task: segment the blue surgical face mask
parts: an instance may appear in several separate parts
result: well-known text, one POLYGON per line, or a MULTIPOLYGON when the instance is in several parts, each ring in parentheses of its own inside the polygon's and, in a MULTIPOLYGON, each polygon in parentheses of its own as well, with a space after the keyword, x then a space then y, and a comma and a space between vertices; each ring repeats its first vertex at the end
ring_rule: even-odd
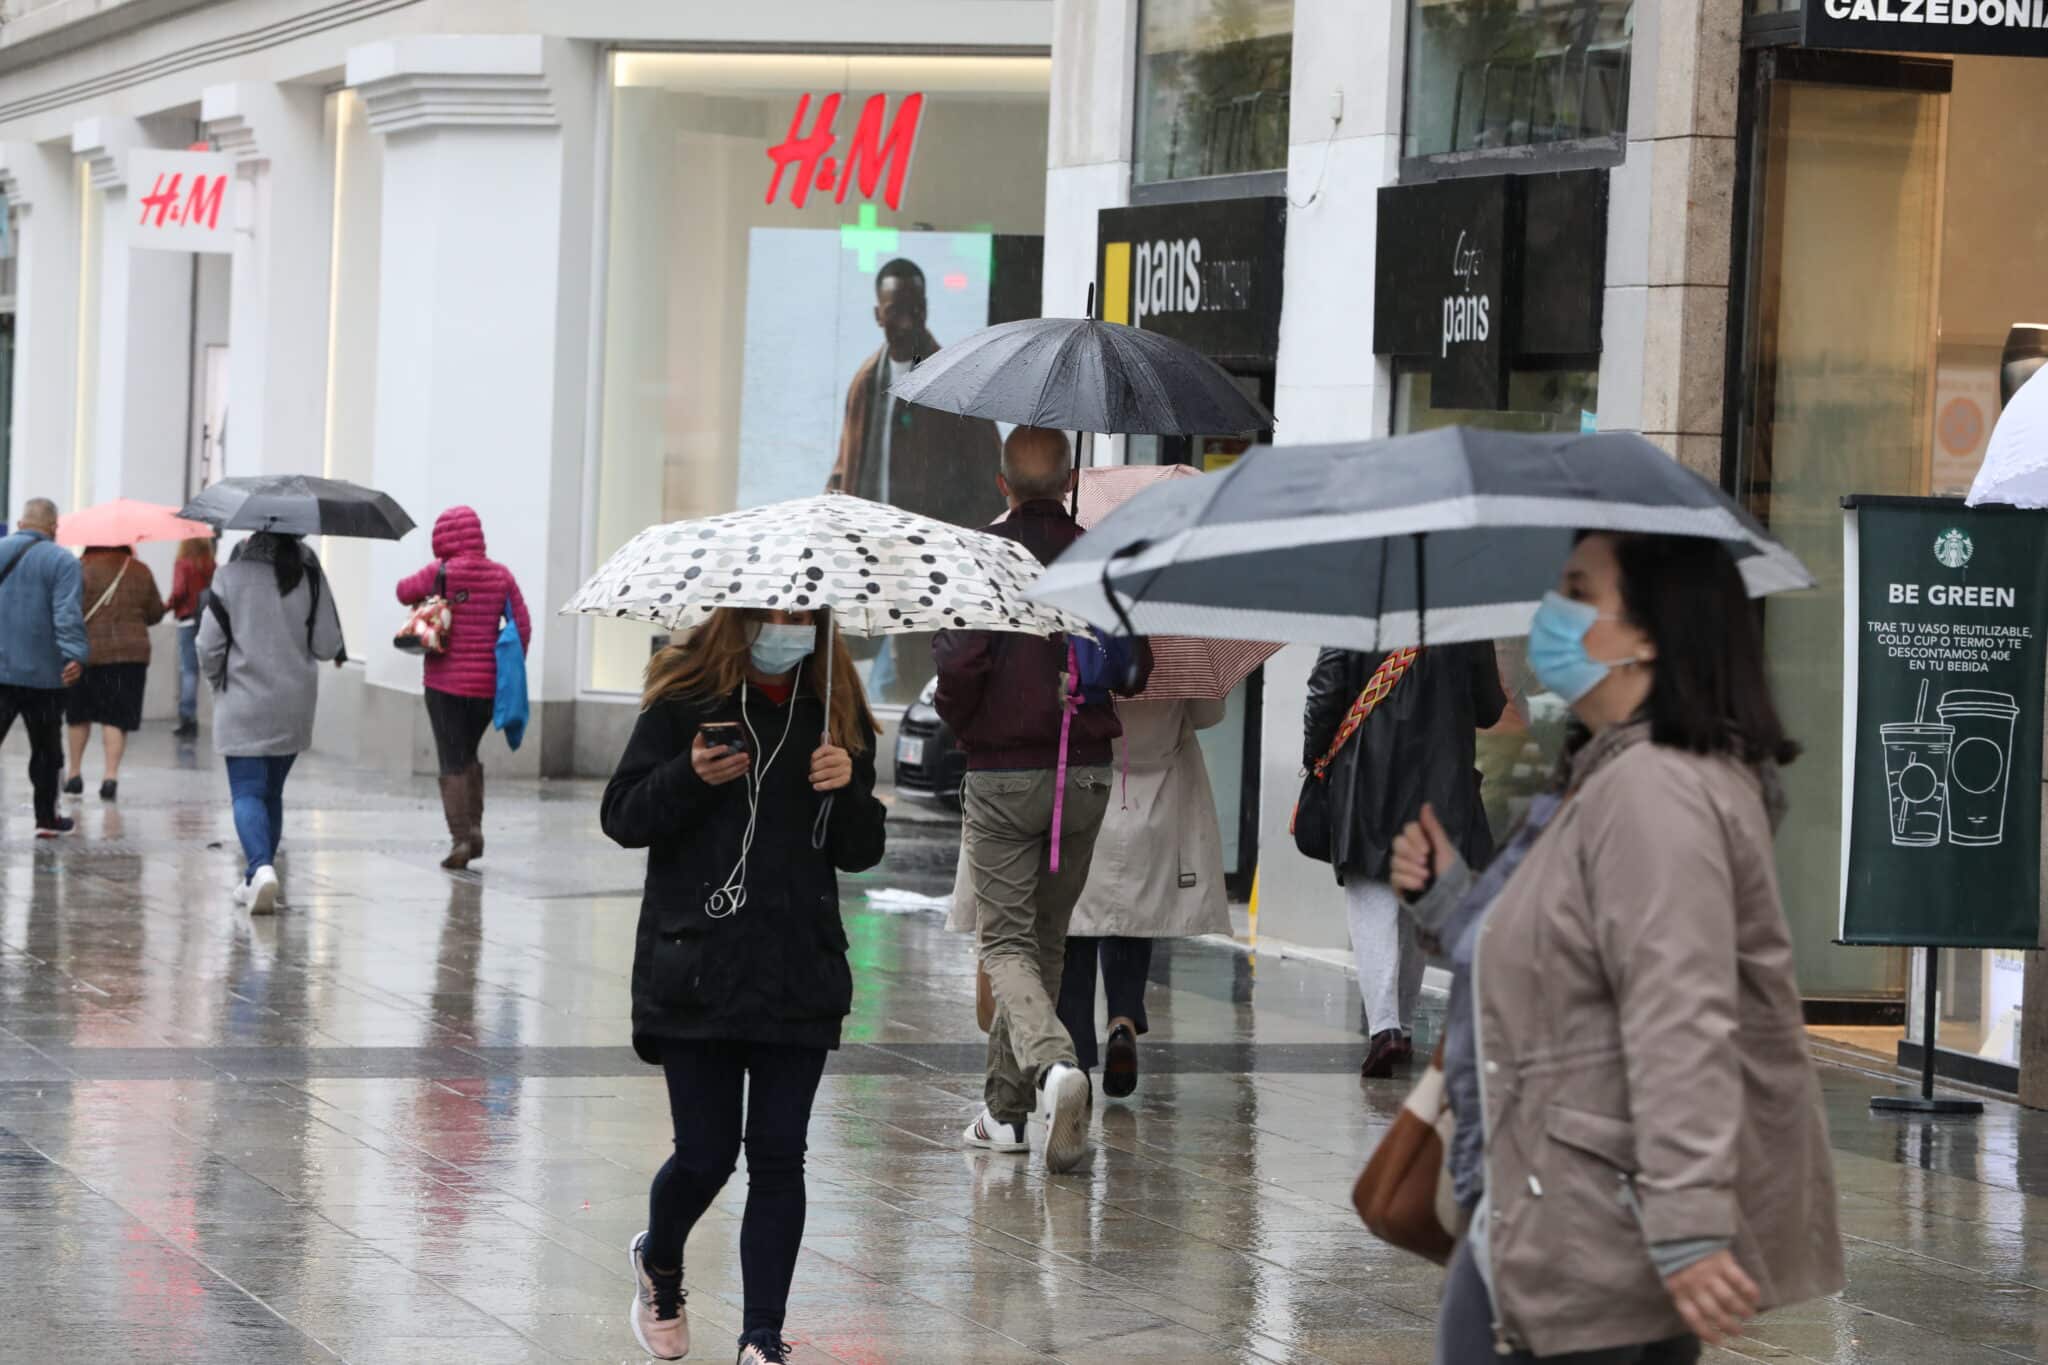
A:
POLYGON ((1593 625, 1603 617, 1595 606, 1567 598, 1554 591, 1545 595, 1531 622, 1526 659, 1539 683, 1569 704, 1576 703, 1599 685, 1609 674, 1614 664, 1594 659, 1586 652, 1585 637, 1593 625))
POLYGON ((750 649, 750 657, 755 667, 764 675, 779 677, 792 671, 814 651, 816 633, 814 626, 764 622, 758 625, 750 649))

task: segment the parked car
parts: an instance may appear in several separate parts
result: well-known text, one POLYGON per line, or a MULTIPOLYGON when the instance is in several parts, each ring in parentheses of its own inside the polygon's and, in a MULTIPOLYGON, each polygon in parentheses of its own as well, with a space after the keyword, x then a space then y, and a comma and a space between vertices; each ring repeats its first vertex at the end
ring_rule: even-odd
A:
POLYGON ((903 714, 896 743, 896 786, 900 793, 937 802, 953 812, 959 809, 967 761, 953 734, 934 707, 937 681, 928 682, 917 699, 903 714))

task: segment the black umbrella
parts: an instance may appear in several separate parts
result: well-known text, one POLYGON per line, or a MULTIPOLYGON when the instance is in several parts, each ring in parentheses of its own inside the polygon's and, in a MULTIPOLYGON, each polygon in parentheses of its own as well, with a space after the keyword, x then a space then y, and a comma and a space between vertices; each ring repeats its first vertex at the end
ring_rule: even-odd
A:
POLYGON ((1316 644, 1366 650, 1520 636, 1583 529, 1709 537, 1727 544, 1753 596, 1812 587, 1814 580, 1799 560, 1722 491, 1633 433, 1544 436, 1450 428, 1372 442, 1258 449, 1218 476, 1158 484, 1119 506, 1047 569, 1029 594, 1103 626, 1141 632, 1316 644))
POLYGON ((1084 318, 1043 318, 1000 324, 945 346, 891 386, 897 399, 954 413, 1046 428, 1101 433, 1215 435, 1253 433, 1271 426, 1272 416, 1213 361, 1183 343, 1129 326, 1084 318))
POLYGON ((415 522, 390 495, 343 480, 296 475, 230 477, 214 483, 191 500, 178 515, 223 529, 399 540, 414 528, 415 522))

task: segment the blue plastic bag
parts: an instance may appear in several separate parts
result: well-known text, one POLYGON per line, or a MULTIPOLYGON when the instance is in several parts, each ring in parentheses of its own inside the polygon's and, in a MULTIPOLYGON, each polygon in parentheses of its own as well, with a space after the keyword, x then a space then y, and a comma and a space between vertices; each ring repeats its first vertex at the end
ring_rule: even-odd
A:
POLYGON ((520 747, 530 713, 525 664, 525 650, 508 600, 504 612, 504 622, 495 645, 496 686, 492 722, 494 727, 504 732, 509 747, 515 751, 520 747))

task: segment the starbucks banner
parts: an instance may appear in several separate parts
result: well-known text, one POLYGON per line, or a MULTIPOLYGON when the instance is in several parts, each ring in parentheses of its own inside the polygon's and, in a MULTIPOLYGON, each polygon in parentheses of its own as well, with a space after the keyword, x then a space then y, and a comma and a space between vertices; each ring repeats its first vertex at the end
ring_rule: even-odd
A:
POLYGON ((2038 946, 2045 647, 2048 643, 2048 514, 1997 507, 1971 509, 1951 499, 1850 497, 1845 506, 1844 846, 1840 940, 1846 943, 2029 949, 2038 946))

